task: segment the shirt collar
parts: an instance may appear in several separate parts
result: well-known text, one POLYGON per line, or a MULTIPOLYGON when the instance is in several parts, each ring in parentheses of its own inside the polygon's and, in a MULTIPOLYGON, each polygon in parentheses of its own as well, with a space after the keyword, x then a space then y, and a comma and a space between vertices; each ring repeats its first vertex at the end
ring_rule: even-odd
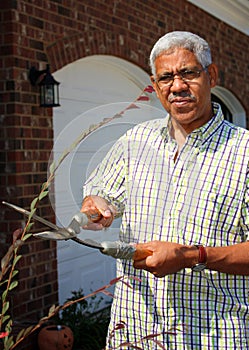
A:
POLYGON ((215 133, 224 120, 224 118, 221 107, 218 103, 212 102, 213 116, 208 122, 199 128, 193 131, 189 136, 191 137, 191 136, 196 134, 203 140, 205 140, 215 133))
MULTIPOLYGON (((196 138, 200 139, 204 141, 208 138, 214 133, 216 132, 216 131, 224 120, 224 117, 220 106, 218 103, 212 102, 213 116, 208 122, 199 128, 190 133, 187 138, 192 138, 196 139, 196 138)), ((172 138, 170 134, 171 124, 171 119, 169 115, 168 115, 166 119, 166 126, 162 127, 161 132, 162 137, 166 143, 173 139, 172 138)))

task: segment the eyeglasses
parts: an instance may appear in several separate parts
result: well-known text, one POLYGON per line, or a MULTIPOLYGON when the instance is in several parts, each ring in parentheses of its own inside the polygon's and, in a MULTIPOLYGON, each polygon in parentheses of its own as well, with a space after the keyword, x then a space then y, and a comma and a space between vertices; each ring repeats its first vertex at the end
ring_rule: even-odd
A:
POLYGON ((183 82, 190 82, 200 77, 201 72, 207 70, 207 67, 200 69, 185 69, 181 70, 176 73, 167 73, 162 75, 162 76, 155 80, 159 87, 161 89, 165 87, 167 87, 173 84, 175 77, 176 76, 177 76, 182 79, 183 82))

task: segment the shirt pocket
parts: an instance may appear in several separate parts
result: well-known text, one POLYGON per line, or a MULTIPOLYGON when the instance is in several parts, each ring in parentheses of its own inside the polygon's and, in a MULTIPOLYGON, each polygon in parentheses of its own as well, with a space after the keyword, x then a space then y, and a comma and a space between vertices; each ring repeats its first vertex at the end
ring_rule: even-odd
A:
POLYGON ((215 233, 220 233, 220 238, 228 243, 232 243, 241 242, 241 229, 240 225, 241 211, 241 207, 242 203, 241 198, 241 193, 239 192, 231 194, 232 193, 224 193, 219 192, 215 193, 211 193, 208 203, 209 203, 209 216, 211 216, 210 224, 215 233))

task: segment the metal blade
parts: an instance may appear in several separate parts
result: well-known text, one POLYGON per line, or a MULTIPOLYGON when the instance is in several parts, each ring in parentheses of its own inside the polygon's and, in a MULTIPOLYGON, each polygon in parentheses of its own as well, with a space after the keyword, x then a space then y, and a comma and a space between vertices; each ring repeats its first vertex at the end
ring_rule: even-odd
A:
POLYGON ((61 230, 49 231, 43 231, 38 233, 34 233, 33 236, 39 238, 47 240, 47 239, 52 240, 66 240, 71 239, 76 236, 76 234, 70 233, 68 230, 64 229, 59 229, 61 230))
POLYGON ((60 231, 45 231, 38 233, 33 234, 34 237, 40 238, 45 240, 49 239, 50 240, 57 240, 55 241, 62 240, 66 240, 71 239, 78 243, 82 245, 101 250, 105 249, 104 248, 100 243, 94 240, 88 238, 83 240, 78 238, 74 236, 68 237, 68 233, 65 229, 66 232, 63 232, 63 230, 58 230, 60 231))
MULTIPOLYGON (((60 230, 60 226, 59 228, 58 226, 35 214, 33 214, 32 217, 34 219, 55 230, 60 230)), ((32 213, 31 212, 20 207, 16 205, 3 201, 2 200, 2 204, 3 204, 27 216, 28 216, 32 213)))
MULTIPOLYGON (((89 239, 81 240, 75 236, 80 232, 80 227, 86 224, 88 220, 87 216, 83 213, 77 213, 72 220, 67 228, 60 227, 35 214, 32 215, 32 218, 36 220, 53 229, 55 231, 45 231, 38 233, 34 233, 33 236, 39 238, 46 240, 66 240, 71 239, 80 244, 93 248, 97 249, 102 250, 104 249, 102 245, 95 240, 89 239)), ((16 205, 3 201, 2 200, 2 204, 3 204, 27 216, 31 215, 31 212, 20 207, 16 205)))
POLYGON ((104 251, 104 248, 101 243, 98 242, 94 240, 90 239, 86 239, 82 240, 77 237, 75 237, 71 239, 74 240, 76 242, 85 246, 87 246, 91 248, 97 249, 102 251, 103 249, 104 251))

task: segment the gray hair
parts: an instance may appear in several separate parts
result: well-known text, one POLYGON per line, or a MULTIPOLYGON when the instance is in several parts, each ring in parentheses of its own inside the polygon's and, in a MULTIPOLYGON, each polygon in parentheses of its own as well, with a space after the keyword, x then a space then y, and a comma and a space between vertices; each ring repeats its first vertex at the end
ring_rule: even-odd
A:
POLYGON ((202 65, 203 69, 212 63, 211 53, 210 48, 207 42, 202 38, 197 35, 190 32, 182 31, 175 31, 166 34, 157 41, 152 49, 150 56, 150 65, 152 74, 155 75, 155 61, 158 56, 163 53, 171 49, 178 48, 184 48, 194 53, 198 61, 202 65))

